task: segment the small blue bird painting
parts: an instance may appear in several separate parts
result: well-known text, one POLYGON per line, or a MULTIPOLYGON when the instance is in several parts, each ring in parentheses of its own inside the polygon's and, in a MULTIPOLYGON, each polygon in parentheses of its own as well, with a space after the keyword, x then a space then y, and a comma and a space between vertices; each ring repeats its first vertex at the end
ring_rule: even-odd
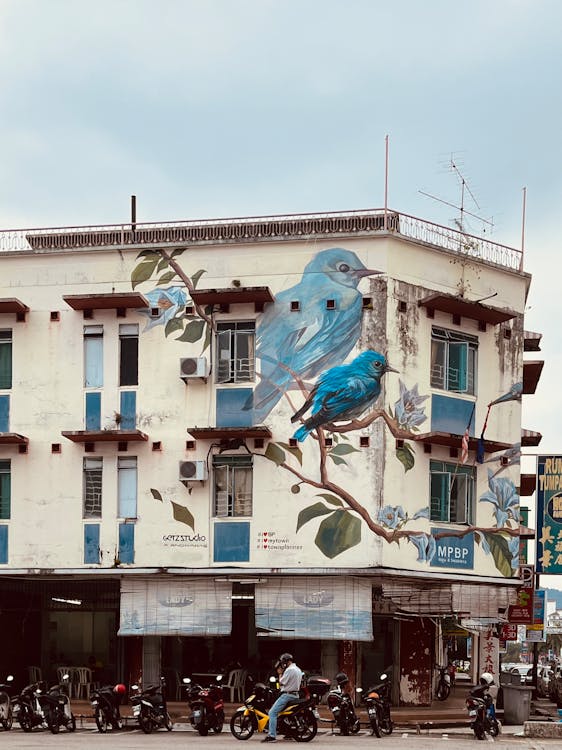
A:
POLYGON ((311 415, 295 433, 293 437, 300 442, 304 441, 314 428, 333 422, 357 418, 376 401, 381 391, 381 379, 385 372, 399 372, 389 365, 384 355, 370 349, 357 356, 351 363, 337 366, 323 372, 303 405, 291 418, 291 422, 295 422, 311 408, 311 415))
POLYGON ((358 289, 360 279, 382 272, 366 268, 354 252, 336 246, 317 253, 306 266, 299 282, 276 295, 275 301, 266 308, 256 330, 256 358, 260 360, 260 381, 244 408, 253 410, 254 425, 261 423, 286 391, 299 385, 295 382, 295 376, 303 380, 317 377, 323 370, 343 362, 356 344, 361 331, 362 309, 362 296, 358 289))

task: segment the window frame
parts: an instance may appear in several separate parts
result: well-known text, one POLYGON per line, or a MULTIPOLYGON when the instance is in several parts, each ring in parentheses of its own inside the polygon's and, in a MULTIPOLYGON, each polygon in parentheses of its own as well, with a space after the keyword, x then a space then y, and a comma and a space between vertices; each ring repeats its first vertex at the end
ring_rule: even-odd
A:
POLYGON ((104 383, 104 347, 103 342, 104 334, 103 325, 85 325, 83 331, 83 364, 84 368, 83 383, 84 388, 91 389, 98 389, 103 387, 104 383))
POLYGON ((221 321, 217 323, 216 338, 216 382, 223 384, 250 383, 255 381, 256 352, 256 327, 255 320, 240 320, 238 321, 221 321), (238 355, 239 351, 242 347, 242 336, 245 336, 247 356, 243 358, 238 355), (246 366, 242 366, 246 360, 246 366))
POLYGON ((119 324, 119 386, 122 387, 134 386, 138 385, 139 379, 139 328, 138 324, 119 324))
MULTIPOLYGON (((83 459, 82 480, 83 484, 82 497, 82 515, 83 519, 101 519, 103 510, 103 457, 86 457, 83 459), (89 510, 87 509, 88 497, 88 493, 89 487, 87 482, 92 481, 94 472, 99 472, 99 512, 94 506, 89 510)), ((97 488, 95 486, 92 489, 94 492, 97 488)))
POLYGON ((250 518, 253 514, 253 457, 249 455, 237 454, 233 455, 225 455, 213 456, 213 500, 212 517, 217 518, 250 518), (222 486, 218 487, 219 478, 222 486))
POLYGON ((0 332, 0 348, 5 346, 5 352, 7 352, 6 361, 7 366, 5 374, 7 380, 3 381, 1 380, 2 374, 0 370, 0 390, 11 390, 13 383, 13 333, 12 329, 2 329, 0 332))
POLYGON ((138 462, 136 456, 119 456, 117 460, 117 517, 124 519, 138 519, 138 462), (125 489, 134 491, 124 494, 125 489), (125 513, 122 511, 132 511, 125 513), (130 487, 126 486, 130 483, 130 487))
POLYGON ((431 333, 431 344, 430 387, 451 393, 457 393, 473 396, 477 395, 477 377, 479 341, 478 337, 444 328, 440 326, 432 326, 431 333), (458 373, 456 385, 452 373, 451 362, 454 361, 452 354, 456 355, 457 368, 454 369, 458 373), (440 366, 442 370, 441 378, 433 371, 440 366), (438 358, 436 354, 438 347, 442 348, 442 353, 438 358))
POLYGON ((0 462, 0 520, 5 521, 10 520, 11 516, 11 461, 2 459, 0 462), (6 477, 2 482, 1 477, 6 477), (2 488, 4 488, 4 493, 2 492, 2 488))
POLYGON ((474 525, 475 510, 477 474, 476 467, 470 466, 463 466, 445 461, 440 461, 431 459, 429 463, 429 514, 431 523, 441 523, 461 525, 474 525), (434 489, 437 477, 441 477, 445 480, 438 496, 438 513, 434 513, 434 489), (464 497, 462 507, 460 503, 460 488, 464 497), (446 502, 444 496, 448 497, 446 502))

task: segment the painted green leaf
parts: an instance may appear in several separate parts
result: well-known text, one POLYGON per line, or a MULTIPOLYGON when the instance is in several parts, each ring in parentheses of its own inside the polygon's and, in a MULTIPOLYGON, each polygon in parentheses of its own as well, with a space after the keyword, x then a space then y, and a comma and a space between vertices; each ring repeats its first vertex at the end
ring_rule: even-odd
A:
POLYGON ((175 520, 185 524, 189 526, 194 531, 194 518, 188 508, 173 501, 171 503, 173 510, 173 516, 175 520))
POLYGON ((343 503, 340 498, 334 495, 326 493, 318 493, 317 497, 318 496, 322 497, 329 503, 336 506, 343 507, 343 503))
POLYGON ((270 442, 267 447, 266 451, 263 455, 268 459, 273 462, 278 466, 282 465, 286 459, 286 455, 284 451, 277 444, 270 442))
POLYGON ((336 455, 331 454, 333 453, 328 453, 329 458, 337 465, 343 465, 347 466, 347 462, 342 458, 336 455))
POLYGON ((165 330, 165 336, 171 335, 173 333, 179 330, 183 329, 183 320, 176 318, 172 318, 166 323, 165 330))
POLYGON ((150 258, 155 257, 160 258, 161 256, 159 251, 148 249, 146 249, 141 251, 137 254, 136 259, 138 259, 142 257, 146 258, 150 258))
POLYGON ((177 341, 180 341, 193 343, 199 340, 203 334, 205 322, 201 320, 190 321, 186 326, 182 335, 176 338, 177 341))
POLYGON ((301 511, 298 516, 296 531, 298 532, 301 527, 306 523, 315 518, 321 516, 334 513, 333 509, 327 507, 322 503, 318 502, 313 505, 306 508, 301 511))
POLYGON ((158 264, 156 271, 159 272, 163 270, 168 267, 169 263, 168 259, 165 257, 163 257, 158 264))
POLYGON ((167 283, 171 281, 176 275, 177 274, 173 271, 168 271, 170 272, 165 273, 161 276, 160 277, 157 282, 157 285, 162 285, 167 283))
POLYGON ((163 503, 163 498, 161 494, 157 489, 151 488, 150 491, 154 499, 158 500, 163 503))
POLYGON ((415 455, 411 447, 408 443, 404 443, 402 446, 396 449, 396 455, 403 465, 404 465, 405 473, 414 467, 415 463, 415 455))
POLYGON ((300 492, 300 486, 298 483, 291 486, 291 490, 292 494, 299 494, 300 492))
POLYGON ((199 281, 201 277, 206 272, 204 269, 200 269, 202 270, 198 270, 196 273, 195 272, 191 278, 191 282, 192 282, 194 288, 196 288, 199 281))
POLYGON ((497 569, 504 577, 512 577, 514 572, 511 566, 512 555, 509 549, 507 537, 504 534, 480 532, 484 537, 488 544, 497 569))
POLYGON ((177 257, 185 252, 185 248, 180 248, 182 249, 177 249, 172 252, 170 257, 173 258, 177 257))
POLYGON ((360 543, 361 539, 361 523, 359 518, 344 510, 339 510, 333 512, 330 516, 322 521, 319 527, 315 540, 316 545, 323 553, 327 557, 331 559, 360 543))
POLYGON ((330 455, 336 455, 340 456, 347 455, 354 452, 359 452, 359 450, 348 444, 339 444, 330 449, 329 452, 330 455))
POLYGON ((132 288, 134 288, 151 277, 159 261, 159 256, 157 256, 144 261, 134 268, 131 275, 132 288))
POLYGON ((291 446, 288 444, 281 441, 278 445, 282 446, 285 450, 292 454, 298 461, 302 467, 302 461, 303 457, 301 448, 297 446, 291 446))

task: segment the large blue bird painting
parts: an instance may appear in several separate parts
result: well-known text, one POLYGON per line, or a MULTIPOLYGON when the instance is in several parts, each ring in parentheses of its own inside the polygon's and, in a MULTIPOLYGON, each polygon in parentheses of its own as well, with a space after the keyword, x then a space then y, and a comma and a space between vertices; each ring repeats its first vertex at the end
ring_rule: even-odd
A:
POLYGON ((293 437, 301 443, 316 428, 332 422, 356 419, 376 401, 381 391, 381 379, 385 372, 398 372, 390 366, 384 355, 369 349, 357 356, 351 363, 337 366, 323 372, 303 405, 291 418, 291 422, 296 422, 311 408, 311 415, 295 433, 293 437))
POLYGON ((314 378, 323 371, 344 361, 355 345, 361 332, 362 296, 358 289, 360 279, 382 272, 366 268, 354 252, 337 247, 320 251, 307 265, 298 284, 279 293, 261 317, 256 333, 256 358, 260 360, 260 381, 244 408, 253 410, 254 425, 261 423, 286 391, 299 385, 295 382, 295 376, 302 380, 314 378))

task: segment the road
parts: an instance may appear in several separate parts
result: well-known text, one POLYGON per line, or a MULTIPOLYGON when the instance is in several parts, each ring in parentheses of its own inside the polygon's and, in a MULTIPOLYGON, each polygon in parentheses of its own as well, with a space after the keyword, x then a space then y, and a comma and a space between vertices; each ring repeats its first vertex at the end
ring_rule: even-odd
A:
MULTIPOLYGON (((15 728, 8 733, 0 732, 0 749, 19 750, 43 750, 54 747, 64 750, 135 750, 141 748, 152 748, 156 750, 177 750, 189 744, 191 750, 257 750, 262 737, 255 735, 247 742, 240 742, 227 733, 200 738, 195 731, 185 725, 179 725, 171 732, 161 730, 148 736, 135 729, 101 735, 94 729, 83 729, 70 734, 61 729, 60 735, 53 735, 44 730, 35 730, 29 734, 15 728)), ((313 750, 366 750, 374 744, 376 750, 436 750, 436 745, 448 746, 453 750, 461 750, 478 747, 477 740, 467 734, 435 730, 430 734, 417 734, 413 732, 397 732, 388 737, 378 739, 363 731, 356 736, 344 737, 325 731, 320 731, 309 747, 313 750)), ((505 734, 494 740, 487 740, 498 745, 498 750, 553 750, 560 747, 560 740, 540 740, 505 734)), ((292 743, 279 739, 277 744, 282 747, 291 746, 292 743)))

